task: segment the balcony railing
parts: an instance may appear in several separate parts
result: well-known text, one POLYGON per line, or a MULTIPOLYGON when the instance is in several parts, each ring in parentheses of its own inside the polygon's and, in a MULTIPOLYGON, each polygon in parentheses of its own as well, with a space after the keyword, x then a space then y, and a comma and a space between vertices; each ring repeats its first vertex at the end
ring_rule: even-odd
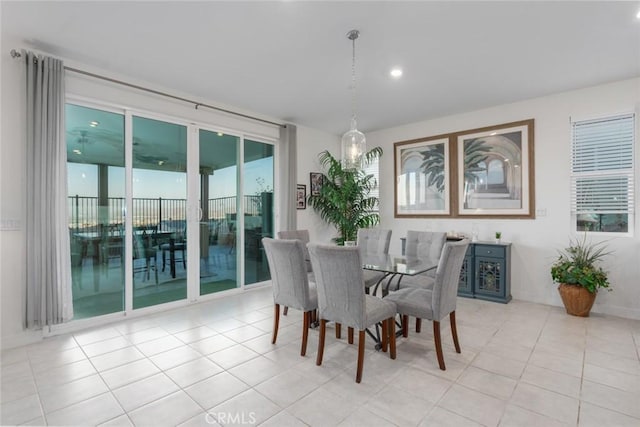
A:
MULTIPOLYGON (((124 224, 125 211, 125 198, 108 198, 105 205, 99 205, 99 197, 77 196, 68 196, 69 227, 76 230, 91 231, 98 231, 99 224, 117 225, 124 224)), ((158 226, 159 231, 166 230, 170 231, 183 229, 186 221, 186 199, 152 198, 133 198, 131 213, 134 227, 158 226)), ((208 218, 201 219, 211 221, 235 218, 237 211, 237 196, 208 199, 208 218)), ((245 195, 243 199, 243 210, 245 215, 256 216, 260 215, 262 197, 258 195, 245 195)))

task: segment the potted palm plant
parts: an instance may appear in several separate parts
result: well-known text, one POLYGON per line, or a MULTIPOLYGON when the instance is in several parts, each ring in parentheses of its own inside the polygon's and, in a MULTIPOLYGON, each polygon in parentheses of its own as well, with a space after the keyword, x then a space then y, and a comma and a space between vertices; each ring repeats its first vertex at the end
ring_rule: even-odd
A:
MULTIPOLYGON (((346 241, 356 241, 357 229, 372 227, 379 223, 379 214, 373 210, 378 206, 378 198, 370 196, 370 192, 376 187, 377 183, 374 175, 367 175, 362 169, 350 169, 344 168, 341 161, 332 156, 329 152, 325 150, 319 154, 320 163, 326 171, 323 177, 323 184, 318 194, 309 195, 307 199, 309 205, 326 221, 336 227, 339 235, 332 240, 341 246, 346 241)), ((366 166, 383 154, 381 147, 375 147, 367 152, 364 156, 364 162, 366 166)))
POLYGON ((586 232, 582 239, 578 238, 571 240, 570 246, 561 251, 557 259, 551 267, 551 275, 554 282, 559 284, 558 289, 566 310, 568 314, 583 317, 588 317, 595 300, 598 288, 609 288, 608 274, 598 263, 611 252, 607 250, 605 242, 592 243, 587 241, 586 232))

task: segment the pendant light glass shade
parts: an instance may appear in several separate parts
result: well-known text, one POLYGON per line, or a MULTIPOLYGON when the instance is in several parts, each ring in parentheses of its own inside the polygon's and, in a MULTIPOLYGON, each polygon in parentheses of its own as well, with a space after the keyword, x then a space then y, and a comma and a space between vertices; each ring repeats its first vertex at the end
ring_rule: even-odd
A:
POLYGON ((342 137, 341 146, 342 164, 344 169, 361 169, 363 157, 366 152, 366 139, 364 134, 357 129, 356 116, 356 85, 355 62, 355 41, 359 36, 359 30, 352 30, 347 33, 348 39, 352 40, 352 83, 351 87, 352 91, 352 115, 350 129, 342 137))
POLYGON ((343 168, 348 169, 358 169, 362 168, 362 159, 366 151, 366 138, 364 134, 357 129, 357 124, 355 118, 352 118, 350 130, 345 133, 342 137, 342 141, 341 145, 342 149, 342 157, 343 168))

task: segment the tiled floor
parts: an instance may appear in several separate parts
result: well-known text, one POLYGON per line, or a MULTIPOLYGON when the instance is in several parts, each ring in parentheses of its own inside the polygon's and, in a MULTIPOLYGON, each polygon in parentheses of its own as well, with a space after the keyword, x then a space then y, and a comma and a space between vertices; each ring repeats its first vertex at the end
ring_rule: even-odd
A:
POLYGON ((443 331, 447 371, 438 370, 429 322, 423 323, 423 332, 398 341, 398 358, 394 361, 368 346, 362 384, 355 384, 356 347, 328 335, 323 366, 315 366, 317 330, 311 331, 308 355, 300 358, 301 314, 293 310, 282 321, 277 345, 271 345, 272 307, 270 288, 264 288, 198 305, 50 339, 34 345, 2 352, 1 425, 196 425, 333 426, 640 426, 640 322, 599 315, 586 319, 570 317, 559 308, 515 301, 506 305, 459 298, 457 314, 462 354, 454 353, 448 328, 443 331))

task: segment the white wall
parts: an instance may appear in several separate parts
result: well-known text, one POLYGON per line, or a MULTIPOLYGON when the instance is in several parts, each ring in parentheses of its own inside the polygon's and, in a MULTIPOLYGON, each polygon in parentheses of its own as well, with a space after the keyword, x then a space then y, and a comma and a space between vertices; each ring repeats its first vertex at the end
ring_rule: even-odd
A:
MULTIPOLYGON (((298 160, 297 167, 297 183, 306 185, 307 193, 309 195, 310 187, 310 172, 325 172, 320 165, 318 158, 318 154, 326 149, 335 156, 340 156, 340 137, 307 127, 299 126, 297 138, 297 156, 298 160)), ((309 229, 311 242, 330 243, 331 239, 337 236, 337 232, 334 226, 328 224, 320 218, 309 205, 306 210, 297 210, 297 229, 309 229)))
MULTIPOLYGON (((591 118, 625 112, 640 112, 640 79, 633 79, 613 83, 432 120, 404 125, 367 134, 368 147, 381 146, 384 150, 380 168, 381 227, 393 229, 391 251, 400 253, 400 238, 405 236, 407 230, 453 230, 470 234, 473 222, 480 226, 480 239, 491 240, 495 231, 502 231, 504 241, 512 242, 512 296, 517 299, 561 306, 560 299, 550 277, 550 266, 557 255, 557 250, 565 247, 572 232, 569 209, 570 117, 577 119, 591 118), (394 160, 393 143, 417 138, 511 122, 531 118, 535 119, 535 174, 536 208, 546 210, 546 216, 538 216, 535 220, 407 219, 394 219, 394 160)), ((616 253, 606 261, 605 268, 609 270, 613 292, 599 292, 593 311, 640 319, 640 213, 635 220, 636 237, 614 238, 609 245, 616 253)), ((636 189, 640 187, 640 153, 636 137, 636 189)))
POLYGON ((9 52, 12 46, 7 39, 3 36, 0 54, 0 89, 1 93, 0 114, 0 218, 2 222, 2 229, 0 233, 0 318, 3 347, 7 337, 18 343, 28 341, 40 335, 23 332, 22 324, 25 304, 26 270, 29 264, 25 260, 26 253, 25 220, 26 200, 24 196, 26 189, 26 148, 25 122, 26 106, 24 98, 25 83, 23 67, 11 58, 9 52), (7 229, 7 221, 13 222, 11 229, 7 229))

